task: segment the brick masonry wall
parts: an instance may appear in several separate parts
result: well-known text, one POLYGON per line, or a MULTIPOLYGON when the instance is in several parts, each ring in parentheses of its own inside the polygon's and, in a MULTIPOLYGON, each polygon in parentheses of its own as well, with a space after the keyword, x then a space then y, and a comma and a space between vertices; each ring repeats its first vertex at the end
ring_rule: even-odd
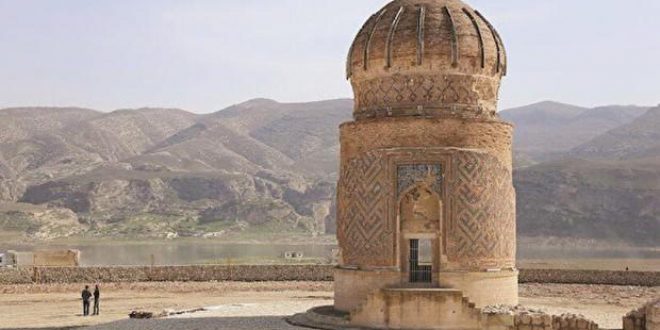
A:
POLYGON ((644 306, 632 311, 623 317, 623 330, 660 330, 660 299, 650 302, 644 306))
POLYGON ((250 266, 246 265, 228 266, 215 266, 205 265, 203 266, 114 267, 48 267, 8 268, 0 269, 0 284, 55 283, 122 282, 143 282, 156 281, 160 282, 175 281, 268 281, 332 281, 333 277, 334 267, 330 266, 302 265, 270 265, 250 266))
MULTIPOLYGON (((333 281, 334 267, 329 265, 270 265, 248 266, 205 265, 203 266, 112 267, 48 267, 0 268, 0 284, 61 283, 113 282, 171 281, 333 281)), ((626 272, 604 271, 556 270, 539 270, 521 269, 520 274, 520 283, 604 284, 614 285, 660 286, 660 272, 626 272)))
POLYGON ((515 329, 518 330, 598 330, 598 325, 582 316, 570 314, 556 315, 552 315, 541 313, 532 314, 524 313, 514 316, 515 329))
POLYGON ((646 326, 648 330, 660 330, 660 298, 654 302, 650 303, 646 308, 646 326))

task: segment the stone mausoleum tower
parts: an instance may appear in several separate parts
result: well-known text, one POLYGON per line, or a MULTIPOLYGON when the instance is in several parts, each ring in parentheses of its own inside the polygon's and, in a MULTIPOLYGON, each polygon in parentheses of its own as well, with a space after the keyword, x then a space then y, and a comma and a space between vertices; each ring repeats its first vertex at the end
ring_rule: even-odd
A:
POLYGON ((518 303, 516 253, 515 193, 512 183, 512 126, 500 119, 496 113, 500 80, 507 72, 507 58, 502 40, 494 28, 482 14, 459 0, 394 0, 369 18, 357 35, 348 55, 347 74, 355 93, 354 121, 341 125, 341 172, 338 187, 338 239, 342 257, 335 278, 335 309, 350 313, 354 325, 395 328, 423 328, 436 321, 427 319, 440 317, 443 302, 460 300, 469 307, 518 303))

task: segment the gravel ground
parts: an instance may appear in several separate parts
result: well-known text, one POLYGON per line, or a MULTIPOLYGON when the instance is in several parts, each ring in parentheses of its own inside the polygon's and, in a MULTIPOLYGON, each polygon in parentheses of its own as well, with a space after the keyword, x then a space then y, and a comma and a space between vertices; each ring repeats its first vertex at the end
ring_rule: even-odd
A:
POLYGON ((290 325, 281 317, 274 317, 239 317, 217 318, 168 319, 160 320, 125 320, 97 326, 85 328, 87 330, 178 330, 182 329, 197 330, 277 330, 307 329, 290 325))

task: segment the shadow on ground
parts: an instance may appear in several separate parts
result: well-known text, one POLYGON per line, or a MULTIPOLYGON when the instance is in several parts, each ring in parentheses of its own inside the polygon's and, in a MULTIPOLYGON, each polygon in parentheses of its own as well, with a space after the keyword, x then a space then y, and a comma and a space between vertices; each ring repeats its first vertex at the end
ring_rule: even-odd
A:
POLYGON ((258 329, 279 330, 291 330, 306 329, 288 324, 283 317, 275 316, 265 316, 263 317, 238 317, 216 318, 192 318, 170 319, 124 320, 78 329, 93 330, 166 330, 170 329, 175 330, 184 329, 207 330, 223 329, 230 330, 254 330, 258 329))

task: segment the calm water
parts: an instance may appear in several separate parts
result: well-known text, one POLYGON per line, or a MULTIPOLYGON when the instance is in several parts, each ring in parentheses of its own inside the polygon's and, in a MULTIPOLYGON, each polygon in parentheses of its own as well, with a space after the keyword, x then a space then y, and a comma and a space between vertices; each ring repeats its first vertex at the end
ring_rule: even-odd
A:
MULTIPOLYGON (((82 266, 149 265, 153 262, 157 265, 191 265, 195 264, 253 262, 253 263, 283 261, 283 255, 285 251, 303 252, 305 258, 320 258, 330 260, 334 246, 326 245, 291 245, 277 244, 273 245, 251 244, 218 244, 203 242, 167 242, 133 243, 121 244, 114 242, 110 243, 49 245, 48 249, 77 249, 81 251, 81 262, 82 266)), ((30 251, 42 247, 19 247, 15 246, 9 247, 0 245, 0 250, 7 249, 13 249, 25 251, 30 251)))
MULTIPOLYGON (((29 251, 43 247, 53 249, 77 249, 81 251, 81 262, 83 266, 136 265, 150 265, 153 259, 154 265, 186 265, 216 263, 222 264, 231 263, 266 263, 285 262, 283 255, 285 251, 303 252, 305 258, 317 259, 329 262, 332 257, 332 253, 336 246, 332 245, 316 245, 312 244, 300 245, 275 244, 271 245, 261 244, 224 244, 205 241, 201 242, 188 242, 164 241, 140 243, 133 242, 124 244, 117 242, 82 244, 56 244, 45 246, 7 246, 0 243, 0 251, 11 249, 22 251, 29 251)), ((579 249, 541 248, 527 246, 518 248, 518 260, 533 259, 551 259, 556 258, 567 259, 614 258, 660 259, 660 250, 579 249)))

